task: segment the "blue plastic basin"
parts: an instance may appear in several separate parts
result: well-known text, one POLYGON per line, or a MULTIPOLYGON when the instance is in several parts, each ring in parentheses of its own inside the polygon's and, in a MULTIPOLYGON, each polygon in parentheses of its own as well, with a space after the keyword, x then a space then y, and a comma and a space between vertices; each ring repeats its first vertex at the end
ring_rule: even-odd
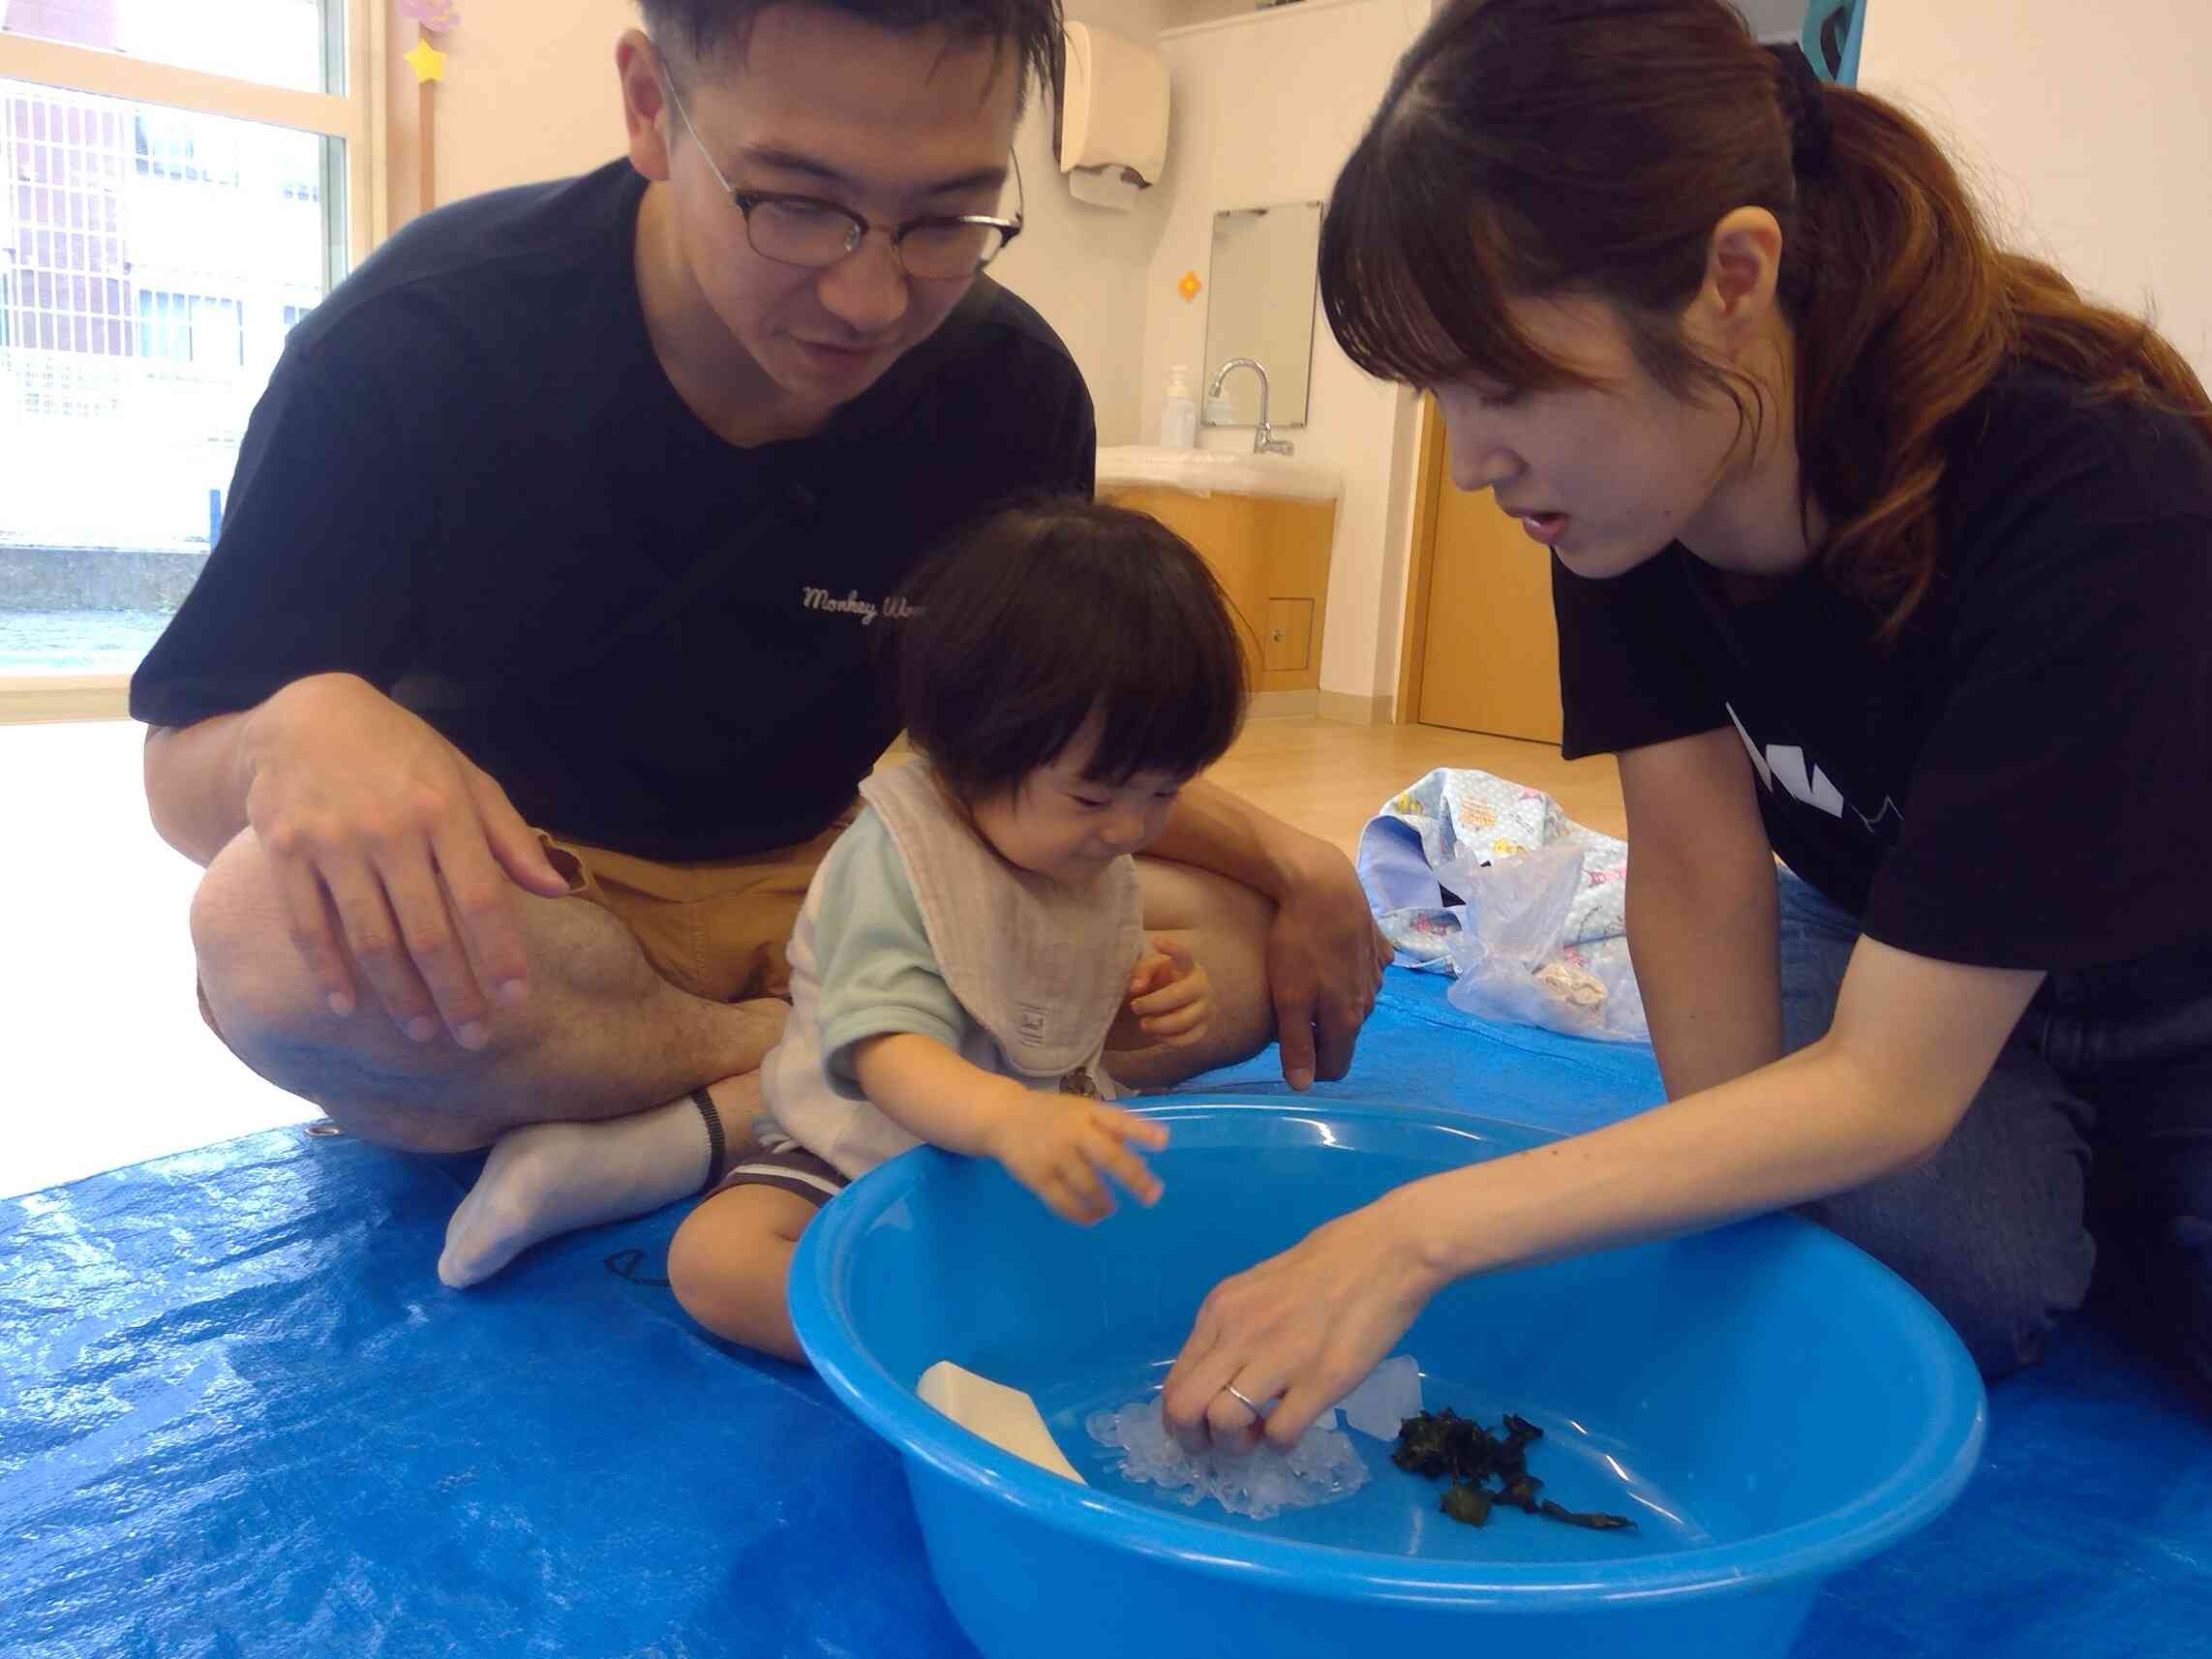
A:
POLYGON ((1439 1296, 1398 1347, 1420 1360, 1427 1403, 1495 1422, 1512 1409, 1547 1430, 1529 1465, 1563 1504, 1633 1515, 1635 1532, 1594 1533, 1509 1511, 1473 1529, 1439 1514, 1438 1486, 1393 1468, 1384 1443, 1354 1435, 1375 1478, 1348 1500, 1255 1523, 1123 1481, 1082 1430, 1084 1416, 1156 1387, 1214 1282, 1289 1245, 1313 1226, 1410 1178, 1540 1143, 1541 1133, 1479 1119, 1423 1120, 1385 1107, 1274 1103, 1154 1104, 1173 1142, 1154 1160, 1167 1194, 1086 1231, 1057 1221, 993 1164, 922 1149, 875 1171, 827 1207, 803 1236, 790 1283, 799 1339, 828 1383, 902 1454, 931 1564, 954 1616, 990 1659, 1103 1659, 1469 1652, 1468 1640, 1509 1640, 1550 1659, 1785 1655, 1824 1577, 1903 1539, 1948 1507, 1970 1476, 1984 1436, 1985 1393, 1967 1353, 1939 1316, 1894 1274, 1825 1231, 1790 1217, 1464 1282, 1439 1296), (943 1418, 912 1393, 921 1372, 942 1358, 1030 1393, 1089 1488, 1033 1468, 943 1418))

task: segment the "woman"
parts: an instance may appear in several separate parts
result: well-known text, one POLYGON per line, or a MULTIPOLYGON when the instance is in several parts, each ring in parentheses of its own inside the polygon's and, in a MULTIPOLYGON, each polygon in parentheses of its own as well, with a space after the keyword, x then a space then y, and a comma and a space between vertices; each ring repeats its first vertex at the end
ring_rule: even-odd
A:
POLYGON ((1166 1412, 1187 1446, 1248 1444, 1260 1429, 1287 1444, 1386 1352, 1447 1282, 1796 1205, 1900 1270, 1948 1316, 1991 1375, 2021 1366, 2088 1289, 2098 1225, 2199 1373, 2212 1373, 2212 890, 2200 851, 2212 787, 2212 404, 2185 360, 2144 324, 2088 303, 2054 270, 1993 247, 1950 163, 1923 130, 1881 100, 1819 83, 1798 53, 1762 49, 1725 0, 1458 0, 1415 44, 1334 192, 1321 239, 1323 301, 1338 341, 1369 371, 1434 391, 1447 425, 1453 482, 1496 497, 1553 556, 1568 754, 1617 753, 1629 827, 1628 932, 1670 1102, 1607 1130, 1408 1185, 1212 1291, 1168 1380, 1166 1412))

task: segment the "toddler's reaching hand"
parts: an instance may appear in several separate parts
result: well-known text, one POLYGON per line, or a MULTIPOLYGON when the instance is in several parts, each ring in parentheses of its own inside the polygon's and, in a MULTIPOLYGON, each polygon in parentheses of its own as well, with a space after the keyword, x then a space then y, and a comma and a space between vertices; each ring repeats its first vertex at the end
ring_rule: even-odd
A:
POLYGON ((1159 1151, 1168 1140, 1166 1127, 1106 1103, 1078 1096, 1024 1091, 1028 1099, 1001 1118, 986 1149, 1018 1181, 1063 1219, 1087 1226, 1110 1214, 1115 1205, 1102 1177, 1109 1176, 1147 1207, 1160 1197, 1162 1184, 1132 1147, 1159 1151))

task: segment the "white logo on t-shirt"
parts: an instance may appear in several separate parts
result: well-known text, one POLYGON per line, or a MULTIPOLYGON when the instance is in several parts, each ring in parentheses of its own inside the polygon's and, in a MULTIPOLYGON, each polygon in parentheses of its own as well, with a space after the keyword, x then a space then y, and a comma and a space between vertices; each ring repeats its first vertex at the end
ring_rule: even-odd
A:
POLYGON ((1809 768, 1803 747, 1797 745, 1768 744, 1763 749, 1751 737, 1732 705, 1728 707, 1731 719, 1764 785, 1772 792, 1777 782, 1794 799, 1838 819, 1849 809, 1869 832, 1886 820, 1902 818, 1893 799, 1885 796, 1881 810, 1871 817, 1852 806, 1816 763, 1809 768))
POLYGON ((802 587, 802 608, 813 611, 857 616, 863 626, 870 625, 880 617, 894 620, 903 619, 919 614, 920 609, 898 595, 888 596, 879 603, 863 598, 853 588, 842 598, 833 596, 829 589, 815 587, 802 587))

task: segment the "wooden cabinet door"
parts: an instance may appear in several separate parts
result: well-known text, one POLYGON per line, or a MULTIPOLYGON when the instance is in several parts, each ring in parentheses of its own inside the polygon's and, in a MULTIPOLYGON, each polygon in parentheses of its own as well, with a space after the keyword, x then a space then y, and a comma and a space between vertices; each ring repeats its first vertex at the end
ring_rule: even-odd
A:
POLYGON ((1417 713, 1421 722, 1557 744, 1561 736, 1557 633, 1551 600, 1550 555, 1497 506, 1493 492, 1464 493, 1451 484, 1439 442, 1431 449, 1432 464, 1439 468, 1417 713))
POLYGON ((1211 568, 1241 621, 1255 693, 1318 689, 1337 503, 1284 497, 1259 497, 1222 493, 1198 495, 1167 487, 1135 484, 1102 485, 1099 498, 1153 516, 1191 544, 1211 568))

